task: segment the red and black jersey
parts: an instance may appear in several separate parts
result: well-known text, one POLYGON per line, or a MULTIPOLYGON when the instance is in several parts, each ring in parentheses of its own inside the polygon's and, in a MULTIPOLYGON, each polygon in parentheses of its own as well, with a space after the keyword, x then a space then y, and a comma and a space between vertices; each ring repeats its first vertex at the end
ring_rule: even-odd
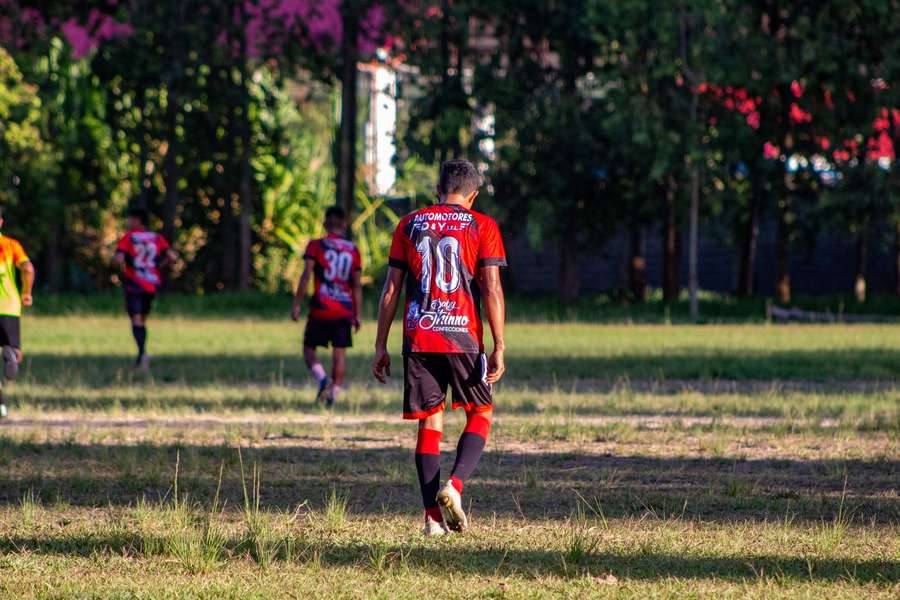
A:
POLYGON ((164 237, 159 233, 143 230, 131 230, 117 243, 117 252, 122 252, 125 257, 124 288, 129 292, 155 293, 161 283, 161 273, 159 267, 159 262, 170 246, 164 237))
POLYGON ((440 204, 413 212, 402 219, 395 230, 389 260, 390 266, 407 271, 403 352, 474 353, 483 352, 483 327, 480 311, 479 269, 486 266, 506 266, 506 255, 497 224, 492 218, 456 205, 440 204))
POLYGON ((352 286, 352 274, 362 269, 360 253, 353 243, 335 234, 330 234, 323 238, 311 241, 308 245, 302 257, 314 261, 314 293, 310 302, 310 318, 324 320, 351 319, 355 317, 355 310, 352 286))

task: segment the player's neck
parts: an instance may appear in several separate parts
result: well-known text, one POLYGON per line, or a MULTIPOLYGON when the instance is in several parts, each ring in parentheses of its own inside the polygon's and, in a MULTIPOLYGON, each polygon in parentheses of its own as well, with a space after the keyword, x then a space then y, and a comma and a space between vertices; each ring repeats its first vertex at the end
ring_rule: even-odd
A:
POLYGON ((438 203, 442 205, 448 205, 459 206, 467 210, 471 209, 473 203, 468 201, 466 197, 460 194, 447 194, 439 197, 438 203))

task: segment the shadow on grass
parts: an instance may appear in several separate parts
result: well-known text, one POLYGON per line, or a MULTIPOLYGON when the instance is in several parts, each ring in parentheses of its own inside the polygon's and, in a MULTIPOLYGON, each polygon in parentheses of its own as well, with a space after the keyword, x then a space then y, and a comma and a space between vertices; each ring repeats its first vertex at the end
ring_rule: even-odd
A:
MULTIPOLYGON (((474 478, 466 484, 467 498, 477 519, 493 514, 510 517, 566 519, 583 498, 599 503, 607 517, 698 518, 706 521, 781 520, 787 515, 799 521, 829 522, 842 513, 862 523, 896 523, 900 518, 900 460, 743 460, 704 458, 666 458, 639 456, 602 456, 577 452, 530 453, 486 451, 474 478), (842 500, 846 478, 846 500, 842 500)), ((179 488, 198 501, 207 501, 214 494, 220 465, 224 464, 223 496, 233 508, 241 504, 242 494, 235 448, 223 446, 197 446, 184 442, 179 447, 128 443, 94 444, 17 442, 6 438, 0 445, 0 504, 17 505, 30 489, 48 503, 60 501, 84 506, 129 505, 144 497, 152 501, 167 496, 173 480, 176 451, 180 458, 179 488)), ((411 449, 393 446, 336 448, 320 436, 272 440, 277 446, 245 450, 244 463, 256 462, 262 468, 262 501, 265 507, 287 509, 307 500, 319 507, 334 488, 349 493, 351 510, 362 515, 415 514, 421 506, 411 449)), ((453 452, 445 451, 442 464, 446 470, 452 465, 453 452)))
MULTIPOLYGON (((691 580, 718 579, 736 582, 747 582, 771 579, 809 582, 824 581, 848 581, 858 584, 892 585, 900 581, 900 560, 861 560, 845 558, 806 558, 764 554, 729 556, 694 556, 641 549, 617 552, 603 551, 602 542, 598 550, 585 556, 576 564, 566 563, 564 551, 495 548, 485 549, 456 544, 453 548, 453 571, 455 575, 502 576, 510 572, 533 579, 549 576, 569 578, 612 573, 621 578, 647 581, 674 577, 691 580)), ((0 539, 0 553, 25 552, 37 554, 89 557, 107 553, 141 556, 143 540, 139 535, 125 534, 112 536, 70 535, 63 538, 45 538, 34 536, 16 536, 0 539)), ((366 544, 336 544, 325 538, 309 542, 299 560, 307 560, 313 548, 321 566, 354 567, 375 572, 371 565, 371 546, 366 544)), ((419 572, 447 573, 447 549, 432 546, 413 544, 408 546, 392 548, 403 552, 403 563, 419 572)), ((230 539, 225 546, 232 554, 240 542, 230 539)))
MULTIPOLYGON (((512 350, 507 357, 507 383, 546 385, 554 383, 567 390, 575 380, 607 380, 663 381, 667 379, 686 380, 794 380, 807 382, 864 380, 896 383, 900 367, 900 349, 781 351, 775 349, 766 354, 682 349, 663 355, 636 353, 616 356, 578 357, 530 355, 512 350)), ((153 362, 153 379, 162 383, 215 384, 305 382, 308 377, 299 353, 251 355, 229 354, 192 355, 157 355, 153 362)), ((27 357, 24 379, 38 383, 73 384, 99 387, 136 380, 129 358, 117 355, 73 356, 58 354, 36 353, 27 357)), ((371 382, 369 353, 357 351, 348 355, 348 376, 352 381, 371 382)), ((402 377, 399 355, 395 357, 397 378, 402 377)))

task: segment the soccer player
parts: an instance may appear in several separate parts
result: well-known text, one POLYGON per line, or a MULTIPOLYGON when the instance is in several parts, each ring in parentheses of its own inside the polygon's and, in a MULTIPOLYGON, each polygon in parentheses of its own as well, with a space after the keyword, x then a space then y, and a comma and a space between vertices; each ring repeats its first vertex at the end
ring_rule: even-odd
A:
MULTIPOLYGON (((30 307, 33 303, 32 290, 35 274, 34 268, 20 243, 13 238, 0 234, 0 344, 2 348, 3 374, 7 380, 14 380, 23 357, 20 338, 20 319, 22 312, 22 306, 30 307), (21 294, 16 284, 15 269, 20 270, 22 287, 21 294)), ((8 411, 2 393, 2 382, 0 382, 0 418, 6 418, 8 411)), ((0 229, 3 225, 3 213, 0 207, 0 229)))
POLYGON ((132 331, 138 352, 134 367, 147 373, 150 366, 150 356, 146 351, 146 341, 147 337, 146 318, 150 314, 153 301, 161 282, 161 270, 176 260, 177 256, 167 241, 161 234, 147 230, 148 211, 138 208, 133 208, 128 210, 126 224, 127 232, 118 243, 115 261, 122 270, 124 278, 123 286, 126 310, 131 319, 132 331))
POLYGON ((346 349, 352 346, 351 328, 358 332, 360 325, 360 315, 362 296, 360 277, 361 269, 361 256, 355 245, 346 239, 347 221, 345 211, 340 206, 331 206, 326 212, 324 225, 327 235, 323 238, 310 241, 304 253, 305 266, 296 290, 292 308, 292 319, 297 322, 301 315, 303 301, 307 293, 310 275, 314 275, 314 292, 309 304, 309 314, 303 341, 305 363, 319 385, 317 400, 331 407, 338 398, 344 384, 346 365, 346 349), (332 378, 328 377, 316 353, 316 348, 332 345, 332 378))
POLYGON ((388 334, 399 303, 401 285, 405 279, 406 299, 403 323, 403 362, 405 371, 403 418, 419 421, 415 459, 425 512, 425 536, 443 535, 448 529, 462 533, 468 525, 461 497, 464 482, 471 476, 483 452, 492 421, 492 386, 504 374, 504 343, 505 303, 498 269, 506 265, 505 250, 496 222, 489 217, 471 210, 482 180, 474 166, 466 160, 449 160, 441 166, 438 187, 439 203, 406 215, 397 226, 389 256, 389 268, 380 303, 372 373, 382 384, 390 373, 390 360, 387 348, 388 334), (458 443, 455 463, 448 482, 440 488, 440 441, 443 429, 443 414, 448 386, 453 392, 452 408, 463 408, 468 418, 458 443), (493 337, 493 353, 485 358, 481 314, 482 300, 493 337))

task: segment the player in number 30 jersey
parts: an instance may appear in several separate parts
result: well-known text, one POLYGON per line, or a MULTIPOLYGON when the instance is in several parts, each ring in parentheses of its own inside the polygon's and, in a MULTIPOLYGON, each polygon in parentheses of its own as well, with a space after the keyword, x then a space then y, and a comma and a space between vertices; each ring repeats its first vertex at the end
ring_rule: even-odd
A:
POLYGON ((354 244, 345 238, 347 226, 345 212, 335 205, 327 210, 325 220, 326 237, 311 241, 304 253, 305 267, 295 294, 292 315, 294 322, 299 320, 310 277, 314 276, 314 292, 309 303, 309 317, 304 336, 304 361, 319 385, 318 400, 331 407, 340 393, 344 381, 346 348, 352 346, 351 328, 358 331, 362 295, 360 279, 361 263, 360 253, 354 244), (332 377, 328 377, 316 354, 316 347, 326 347, 330 344, 333 348, 332 377))
POLYGON ((439 204, 413 212, 402 219, 396 228, 389 259, 389 269, 380 303, 373 366, 374 377, 383 383, 391 369, 386 340, 399 303, 400 288, 405 278, 406 300, 403 322, 404 418, 419 420, 415 459, 425 513, 425 536, 442 535, 448 531, 464 531, 468 525, 461 498, 463 483, 472 475, 487 441, 493 414, 492 386, 504 374, 504 299, 498 268, 506 265, 505 250, 495 220, 471 210, 480 186, 480 176, 470 161, 450 160, 442 165, 438 184, 439 204), (440 488, 440 442, 448 387, 453 393, 452 408, 465 408, 467 424, 457 446, 456 460, 448 482, 440 488), (489 359, 485 357, 481 313, 483 302, 495 345, 489 359))

